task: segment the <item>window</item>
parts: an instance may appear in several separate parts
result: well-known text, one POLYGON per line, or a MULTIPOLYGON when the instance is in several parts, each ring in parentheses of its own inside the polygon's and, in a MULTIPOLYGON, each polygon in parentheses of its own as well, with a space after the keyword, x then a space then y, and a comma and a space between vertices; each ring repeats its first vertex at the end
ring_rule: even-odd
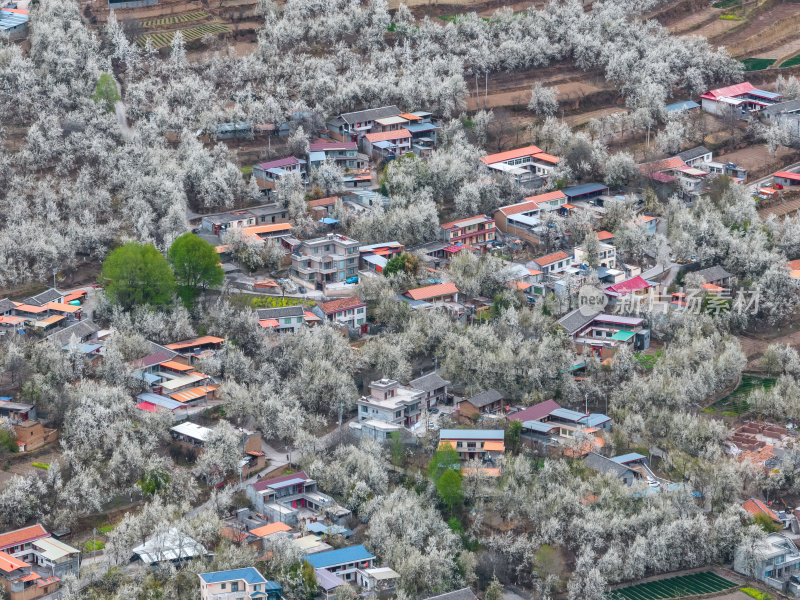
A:
POLYGON ((361 410, 363 413, 367 413, 368 411, 368 407, 364 406, 362 406, 361 410))
POLYGON ((299 324, 303 322, 303 317, 297 317, 295 322, 299 324))
POLYGON ((222 584, 221 582, 221 589, 224 590, 226 589, 227 584, 223 582, 222 584))
POLYGON ((284 324, 289 325, 291 324, 291 318, 284 318, 284 324))
POLYGON ((233 582, 231 585, 231 591, 234 592, 238 592, 239 590, 239 586, 238 582, 233 582))
POLYGON ((395 418, 400 418, 401 416, 401 411, 396 411, 395 414, 395 418))
POLYGON ((329 251, 330 247, 330 245, 325 245, 324 247, 324 251, 327 252, 329 251))
POLYGON ((254 587, 254 591, 260 591, 260 584, 255 584, 254 587))
POLYGON ((463 442, 459 441, 457 443, 457 448, 459 448, 463 447, 463 442))

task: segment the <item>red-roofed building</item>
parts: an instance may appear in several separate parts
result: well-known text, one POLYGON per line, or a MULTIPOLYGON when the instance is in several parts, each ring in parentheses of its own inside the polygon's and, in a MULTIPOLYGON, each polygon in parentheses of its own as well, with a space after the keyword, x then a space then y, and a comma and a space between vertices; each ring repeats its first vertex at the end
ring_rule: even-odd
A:
POLYGON ((754 517, 758 514, 764 514, 776 523, 780 523, 781 521, 778 515, 768 506, 763 501, 753 498, 751 498, 742 503, 743 508, 754 517))
POLYGON ((774 182, 782 185, 788 187, 800 185, 800 174, 786 171, 779 171, 774 174, 773 177, 774 182))
POLYGON ((301 511, 314 514, 326 509, 336 525, 349 515, 350 511, 337 505, 333 499, 318 490, 317 482, 309 477, 304 471, 293 473, 248 484, 246 488, 246 494, 253 504, 256 511, 264 515, 269 523, 280 522, 292 526, 298 525, 300 518, 307 518, 308 514, 303 515, 301 511))
POLYGON ((561 408, 561 407, 554 399, 550 399, 526 408, 522 410, 508 415, 507 417, 508 421, 515 420, 522 422, 529 421, 539 421, 549 415, 554 410, 561 408))
POLYGON ((283 177, 293 174, 299 175, 304 182, 307 177, 307 165, 306 160, 297 158, 293 156, 289 156, 284 158, 258 164, 253 167, 252 173, 261 189, 274 189, 278 180, 283 177))
POLYGON ((602 230, 596 233, 599 241, 604 242, 614 239, 614 234, 610 232, 605 230, 602 230))
POLYGON ((398 156, 410 151, 412 136, 410 132, 404 128, 400 129, 370 133, 364 135, 364 147, 367 154, 376 157, 387 157, 391 155, 398 156))
POLYGON ((491 169, 512 176, 521 185, 532 184, 537 181, 545 183, 549 174, 560 159, 544 152, 535 145, 525 147, 481 157, 481 161, 491 169))
POLYGON ((780 94, 758 89, 749 82, 744 82, 709 91, 701 95, 702 109, 717 115, 723 115, 729 106, 741 110, 743 118, 747 111, 757 111, 782 100, 783 96, 780 94))
POLYGON ((537 232, 541 225, 540 220, 545 212, 561 209, 567 202, 567 197, 562 191, 558 190, 528 197, 522 202, 502 207, 493 214, 498 229, 508 235, 521 238, 535 245, 541 243, 537 232))
POLYGON ((447 283, 437 284, 422 287, 406 291, 403 295, 415 301, 423 301, 431 303, 442 302, 458 302, 458 290, 454 283, 448 281, 447 283))
POLYGON ((330 322, 335 322, 343 324, 351 328, 356 328, 366 324, 366 303, 361 300, 357 297, 347 297, 319 303, 317 305, 325 319, 330 322))
POLYGON ((319 167, 326 160, 332 160, 341 168, 347 168, 351 170, 360 170, 366 167, 368 163, 368 157, 358 152, 358 146, 356 142, 352 141, 345 142, 325 140, 320 139, 309 144, 309 168, 319 167))
POLYGON ((451 244, 465 244, 474 247, 483 247, 491 243, 495 238, 495 221, 487 215, 478 215, 471 217, 442 224, 440 228, 440 235, 443 240, 451 244))
POLYGON ((538 258, 533 261, 544 274, 552 274, 566 270, 570 265, 572 261, 571 257, 564 251, 559 251, 538 258))
MULTIPOLYGON (((625 297, 631 294, 638 298, 639 302, 644 302, 650 289, 658 287, 639 276, 613 284, 605 288, 604 292, 609 299, 608 306, 613 307, 619 303, 621 297, 625 297)), ((623 302, 629 303, 633 300, 626 298, 623 302)))

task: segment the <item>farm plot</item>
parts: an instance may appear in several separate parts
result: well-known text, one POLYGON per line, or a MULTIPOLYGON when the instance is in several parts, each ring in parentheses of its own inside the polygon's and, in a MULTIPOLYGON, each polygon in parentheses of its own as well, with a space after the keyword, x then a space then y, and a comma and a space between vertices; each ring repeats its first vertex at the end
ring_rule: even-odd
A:
POLYGON ((607 600, 663 600, 688 596, 717 593, 726 590, 737 587, 734 583, 719 576, 714 573, 709 571, 652 581, 611 591, 606 594, 607 600))
POLYGON ((190 21, 199 20, 209 17, 210 13, 202 11, 188 14, 163 17, 146 20, 141 22, 142 27, 152 28, 153 27, 178 24, 190 21))
MULTIPOLYGON (((187 29, 181 30, 186 43, 201 38, 206 34, 217 35, 231 31, 231 28, 227 25, 219 23, 211 23, 187 29)), ((140 46, 143 46, 149 38, 153 47, 158 48, 169 46, 174 38, 174 32, 161 32, 148 34, 139 38, 136 43, 140 46)))

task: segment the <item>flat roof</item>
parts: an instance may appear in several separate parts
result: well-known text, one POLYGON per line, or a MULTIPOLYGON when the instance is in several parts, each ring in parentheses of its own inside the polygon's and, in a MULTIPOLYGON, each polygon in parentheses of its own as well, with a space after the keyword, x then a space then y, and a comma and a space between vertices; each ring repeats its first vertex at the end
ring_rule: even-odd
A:
POLYGON ((505 434, 503 430, 479 430, 457 429, 442 429, 440 432, 440 440, 457 440, 461 439, 468 440, 504 440, 505 434))
POLYGON ((212 430, 206 427, 187 421, 173 427, 169 430, 195 439, 206 441, 212 432, 212 430))

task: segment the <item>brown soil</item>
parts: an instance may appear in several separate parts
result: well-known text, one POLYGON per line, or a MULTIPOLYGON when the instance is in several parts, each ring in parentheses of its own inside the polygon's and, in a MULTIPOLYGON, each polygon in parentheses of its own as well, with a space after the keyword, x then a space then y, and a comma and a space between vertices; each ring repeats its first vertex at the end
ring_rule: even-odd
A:
POLYGON ((800 350, 800 321, 796 317, 792 322, 782 328, 768 329, 745 333, 738 336, 742 349, 748 360, 745 371, 750 372, 761 371, 760 359, 767 347, 773 344, 786 344, 800 350))
POLYGON ((715 155, 715 160, 729 162, 733 162, 749 170, 748 179, 755 179, 792 162, 798 153, 788 148, 780 148, 774 156, 770 155, 765 145, 756 145, 719 155, 715 155))

